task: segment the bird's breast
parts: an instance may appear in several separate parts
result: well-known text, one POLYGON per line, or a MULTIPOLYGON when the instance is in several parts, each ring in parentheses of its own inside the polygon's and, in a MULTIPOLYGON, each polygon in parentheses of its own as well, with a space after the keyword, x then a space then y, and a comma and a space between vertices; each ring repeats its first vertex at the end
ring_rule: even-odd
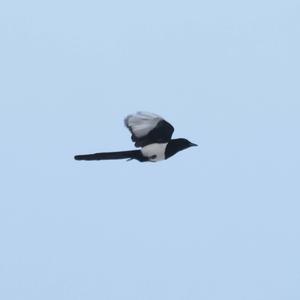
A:
POLYGON ((155 162, 166 159, 165 158, 165 153, 167 145, 167 143, 156 143, 145 146, 141 150, 143 156, 147 157, 150 161, 155 162))

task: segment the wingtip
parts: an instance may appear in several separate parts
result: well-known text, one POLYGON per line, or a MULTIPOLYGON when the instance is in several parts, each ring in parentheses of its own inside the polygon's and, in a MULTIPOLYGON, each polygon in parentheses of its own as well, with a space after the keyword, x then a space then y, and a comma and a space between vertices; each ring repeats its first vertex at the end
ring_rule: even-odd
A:
POLYGON ((133 116, 131 115, 127 115, 124 119, 124 123, 125 127, 130 128, 129 125, 129 119, 133 116))

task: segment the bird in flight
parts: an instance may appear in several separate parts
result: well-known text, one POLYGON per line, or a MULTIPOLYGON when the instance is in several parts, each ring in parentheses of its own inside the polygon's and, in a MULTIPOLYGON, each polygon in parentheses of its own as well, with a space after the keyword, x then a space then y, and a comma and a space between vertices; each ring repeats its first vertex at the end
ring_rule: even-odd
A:
POLYGON ((136 150, 115 152, 106 152, 81 155, 76 155, 74 160, 85 160, 89 161, 98 160, 126 159, 130 160, 135 159, 141 162, 155 162, 168 159, 169 158, 178 152, 193 146, 198 146, 184 138, 175 139, 171 139, 175 128, 168 122, 161 117, 155 114, 146 112, 137 112, 136 114, 128 115, 124 121, 125 125, 132 134, 131 138, 137 148, 141 148, 140 150, 136 150))

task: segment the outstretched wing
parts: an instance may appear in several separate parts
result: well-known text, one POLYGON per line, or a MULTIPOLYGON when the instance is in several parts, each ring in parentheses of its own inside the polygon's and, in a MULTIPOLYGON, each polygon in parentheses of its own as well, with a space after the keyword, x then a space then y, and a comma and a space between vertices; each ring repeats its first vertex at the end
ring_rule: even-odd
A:
POLYGON ((165 143, 170 141, 174 130, 173 126, 161 117, 155 114, 146 112, 137 112, 136 114, 127 116, 124 121, 126 126, 130 131, 132 135, 132 140, 135 144, 136 147, 143 147, 150 144, 155 143, 165 143))

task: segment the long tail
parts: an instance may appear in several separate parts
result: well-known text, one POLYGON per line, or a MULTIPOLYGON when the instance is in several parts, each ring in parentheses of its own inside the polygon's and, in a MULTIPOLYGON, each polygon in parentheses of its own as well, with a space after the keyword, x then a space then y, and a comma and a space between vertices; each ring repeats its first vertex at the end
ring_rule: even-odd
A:
POLYGON ((89 161, 98 160, 104 160, 123 159, 135 159, 141 161, 145 161, 145 160, 140 150, 134 150, 130 151, 112 152, 97 153, 93 154, 81 155, 77 155, 73 158, 76 160, 85 160, 89 161))

